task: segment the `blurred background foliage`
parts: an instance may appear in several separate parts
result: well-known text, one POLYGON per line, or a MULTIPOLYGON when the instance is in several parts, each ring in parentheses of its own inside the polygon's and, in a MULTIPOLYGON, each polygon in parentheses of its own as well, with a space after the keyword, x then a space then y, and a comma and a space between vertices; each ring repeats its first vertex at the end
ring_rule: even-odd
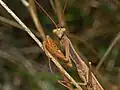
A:
MULTIPOLYGON (((27 35, 27 33, 20 29, 12 26, 9 24, 2 21, 0 17, 0 89, 3 90, 66 90, 63 86, 57 83, 57 79, 58 80, 63 78, 59 75, 58 71, 53 63, 51 63, 52 68, 54 72, 55 73, 51 73, 50 69, 49 69, 47 57, 45 55, 32 39, 27 35), (30 72, 28 68, 38 73, 32 77, 32 73, 30 72), (29 62, 33 65, 30 65, 25 62, 29 62)), ((96 66, 105 53, 112 41, 119 32, 120 30, 120 1, 118 0, 68 0, 68 3, 64 14, 69 31, 67 31, 66 35, 70 38, 73 44, 80 55, 85 58, 85 62, 90 61, 92 62, 93 70, 94 71, 96 66)), ((120 90, 120 69, 119 71, 120 63, 120 59, 119 61, 120 56, 119 54, 120 52, 119 47, 120 49, 120 45, 119 41, 118 41, 112 50, 109 55, 100 69, 100 70, 96 75, 98 78, 100 82, 106 90, 120 90)), ((16 14, 29 28, 36 29, 31 17, 29 13, 27 8, 22 4, 20 0, 4 0, 5 2, 16 14)), ((54 25, 49 19, 40 9, 36 4, 38 15, 38 17, 44 29, 46 34, 48 34, 55 39, 59 46, 59 44, 58 39, 53 35, 52 31, 55 27, 54 25)), ((49 0, 38 0, 38 1, 47 12, 53 19, 56 23, 57 25, 58 23, 57 17, 52 8, 49 2, 49 0)), ((14 20, 0 5, 0 15, 1 16, 14 21, 14 20)), ((67 71, 72 75, 76 77, 74 68, 71 69, 67 71)), ((62 8, 64 5, 64 0, 60 0, 61 2, 62 8)), ((40 40, 42 39, 38 37, 40 40)))

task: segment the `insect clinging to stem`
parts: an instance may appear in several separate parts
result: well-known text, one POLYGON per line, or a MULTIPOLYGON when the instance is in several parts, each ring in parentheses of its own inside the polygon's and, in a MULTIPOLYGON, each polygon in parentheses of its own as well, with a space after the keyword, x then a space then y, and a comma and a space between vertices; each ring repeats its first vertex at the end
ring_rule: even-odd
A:
MULTIPOLYGON (((51 37, 47 35, 45 41, 44 39, 44 43, 43 43, 46 49, 47 50, 54 56, 55 56, 62 59, 66 64, 68 67, 72 67, 72 63, 68 57, 64 56, 64 55, 61 51, 57 46, 55 42, 53 42, 55 41, 51 39, 53 38, 49 38, 51 37)), ((35 2, 42 10, 49 18, 53 23, 56 27, 57 29, 61 29, 62 28, 58 28, 58 27, 51 17, 49 15, 43 8, 36 0, 34 0, 35 2)))
POLYGON ((72 66, 71 58, 72 60, 75 64, 80 78, 84 81, 84 83, 80 83, 80 85, 82 84, 86 86, 86 85, 88 86, 90 85, 88 84, 92 84, 90 86, 94 86, 92 87, 94 88, 98 87, 99 89, 100 90, 104 90, 97 80, 95 76, 93 74, 90 69, 90 66, 88 69, 88 67, 82 59, 77 53, 74 48, 70 40, 69 39, 64 33, 66 30, 65 28, 58 28, 58 27, 54 21, 53 20, 43 8, 38 4, 38 5, 44 12, 46 14, 56 27, 57 28, 53 30, 53 33, 57 35, 61 40, 59 41, 62 42, 63 40, 62 46, 63 44, 66 53, 66 57, 64 58, 64 55, 59 50, 57 47, 57 46, 52 39, 48 36, 46 37, 45 44, 44 44, 47 50, 52 54, 54 54, 58 57, 59 57, 63 58, 65 60, 69 60, 69 64, 71 64, 72 66), (73 56, 76 56, 76 59, 73 58, 73 56), (72 49, 72 54, 71 52, 72 49))

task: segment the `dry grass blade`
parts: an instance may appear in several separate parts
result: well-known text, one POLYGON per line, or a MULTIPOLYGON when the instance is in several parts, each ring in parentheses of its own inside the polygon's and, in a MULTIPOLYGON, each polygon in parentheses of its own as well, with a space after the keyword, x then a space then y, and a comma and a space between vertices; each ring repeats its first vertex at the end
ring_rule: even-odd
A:
POLYGON ((29 4, 26 0, 22 0, 20 1, 24 4, 23 5, 27 7, 29 11, 34 22, 37 29, 43 40, 45 39, 45 34, 41 24, 39 21, 39 20, 37 16, 36 6, 35 5, 34 0, 29 0, 29 4))
POLYGON ((60 2, 59 0, 55 0, 55 3, 57 15, 59 22, 60 26, 62 26, 62 28, 65 24, 63 18, 63 14, 60 2))
POLYGON ((29 0, 29 4, 30 6, 28 8, 32 17, 36 27, 38 31, 42 37, 43 41, 45 38, 45 34, 41 24, 37 17, 37 13, 36 8, 34 1, 35 0, 29 0))
POLYGON ((49 0, 50 4, 51 4, 52 8, 56 14, 56 8, 55 8, 53 0, 49 0))
MULTIPOLYGON (((18 28, 25 31, 23 27, 18 24, 18 23, 14 21, 1 16, 0 15, 0 20, 4 25, 9 26, 10 25, 14 27, 18 28), (6 25, 6 24, 7 24, 8 25, 6 25)), ((40 34, 33 29, 31 29, 33 33, 34 32, 36 36, 40 38, 41 37, 40 34)))
POLYGON ((98 71, 105 60, 113 48, 120 38, 120 31, 116 36, 115 38, 111 43, 104 55, 96 67, 96 71, 98 71))
POLYGON ((0 21, 3 23, 7 24, 8 26, 8 24, 15 27, 22 29, 23 29, 19 24, 14 21, 8 19, 4 17, 0 16, 0 21))
POLYGON ((11 9, 9 9, 7 5, 1 0, 0 0, 0 4, 4 7, 11 16, 21 25, 24 29, 35 41, 39 46, 43 49, 42 43, 38 40, 40 39, 37 39, 37 38, 26 25, 15 15, 11 9))

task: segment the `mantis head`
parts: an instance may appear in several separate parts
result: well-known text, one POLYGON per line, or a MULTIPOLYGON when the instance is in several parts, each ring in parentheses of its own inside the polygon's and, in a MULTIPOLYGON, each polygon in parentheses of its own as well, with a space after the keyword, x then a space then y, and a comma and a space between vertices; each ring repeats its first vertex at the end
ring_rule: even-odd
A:
POLYGON ((56 29, 53 29, 53 33, 59 37, 60 38, 61 38, 66 30, 65 28, 60 28, 56 29))

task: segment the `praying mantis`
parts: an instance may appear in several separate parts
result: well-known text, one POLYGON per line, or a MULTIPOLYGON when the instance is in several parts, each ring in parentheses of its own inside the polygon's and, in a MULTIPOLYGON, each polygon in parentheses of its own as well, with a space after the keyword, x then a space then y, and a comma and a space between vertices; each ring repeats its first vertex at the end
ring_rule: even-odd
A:
POLYGON ((58 37, 62 38, 61 37, 64 39, 66 39, 68 40, 64 42, 64 40, 62 41, 61 42, 63 46, 64 48, 65 46, 66 58, 64 55, 60 50, 52 39, 48 36, 46 36, 46 40, 43 42, 44 46, 45 49, 49 51, 52 55, 60 58, 63 60, 64 60, 64 61, 66 64, 67 65, 70 67, 72 67, 72 63, 71 62, 73 61, 70 60, 70 56, 71 58, 74 62, 77 68, 78 73, 80 77, 84 82, 85 83, 78 83, 81 85, 87 85, 88 71, 84 71, 89 69, 83 69, 88 67, 85 65, 86 66, 82 66, 83 64, 80 63, 83 63, 85 62, 81 61, 83 62, 79 62, 77 60, 77 62, 74 60, 72 55, 71 55, 69 50, 71 49, 69 48, 72 47, 73 52, 75 52, 77 58, 80 59, 81 59, 76 52, 73 47, 71 43, 67 37, 63 36, 62 32, 61 31, 65 32, 63 31, 65 31, 64 27, 63 29, 58 29, 53 30, 54 35, 55 33, 59 36, 58 37), (80 67, 81 67, 83 68, 79 68, 79 66, 78 65, 82 65, 80 67), (57 31, 55 30, 59 30, 57 31), (78 63, 80 64, 78 64, 76 63, 78 63), (59 35, 58 33, 59 32, 59 35), (67 42, 68 41, 70 42, 67 42), (69 46, 70 44, 70 47, 69 46))
MULTIPOLYGON (((47 38, 43 41, 44 49, 48 51, 54 56, 61 58, 66 64, 67 65, 70 67, 72 67, 72 61, 73 61, 75 65, 79 76, 83 81, 85 83, 79 83, 79 85, 84 85, 89 87, 89 85, 91 86, 92 90, 104 90, 95 77, 91 71, 85 63, 77 53, 74 48, 70 40, 69 39, 64 33, 66 30, 65 28, 56 28, 58 29, 54 29, 53 32, 60 40, 61 45, 65 50, 65 55, 66 53, 65 57, 64 55, 60 50, 52 39, 48 36, 45 37, 47 38), (99 89, 96 89, 97 88, 99 89)), ((47 13, 47 15, 51 20, 51 18, 47 13)), ((44 12, 46 13, 45 10, 44 12)), ((53 21, 52 19, 51 21, 53 21)))

